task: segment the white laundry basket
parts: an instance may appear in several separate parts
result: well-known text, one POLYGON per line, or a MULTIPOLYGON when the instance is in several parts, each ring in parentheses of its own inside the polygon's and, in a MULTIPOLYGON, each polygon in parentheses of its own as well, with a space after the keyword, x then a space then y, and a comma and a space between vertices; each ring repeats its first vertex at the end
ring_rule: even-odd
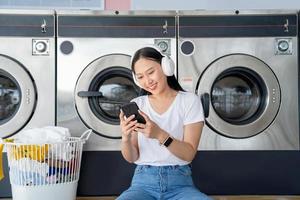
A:
POLYGON ((89 130, 84 132, 81 137, 68 137, 65 142, 46 144, 35 144, 13 143, 5 143, 7 153, 9 168, 10 181, 12 188, 12 192, 13 200, 75 200, 80 171, 82 153, 83 145, 93 131, 89 130))

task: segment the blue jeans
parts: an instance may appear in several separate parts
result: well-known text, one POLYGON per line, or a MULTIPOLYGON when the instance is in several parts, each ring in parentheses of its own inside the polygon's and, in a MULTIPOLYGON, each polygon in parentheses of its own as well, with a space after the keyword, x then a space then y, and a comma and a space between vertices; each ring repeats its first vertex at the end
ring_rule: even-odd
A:
POLYGON ((135 172, 132 181, 131 186, 118 197, 117 200, 182 200, 210 200, 212 199, 202 193, 194 186, 191 175, 191 169, 189 165, 179 166, 158 166, 142 165, 138 165, 135 170, 135 172))

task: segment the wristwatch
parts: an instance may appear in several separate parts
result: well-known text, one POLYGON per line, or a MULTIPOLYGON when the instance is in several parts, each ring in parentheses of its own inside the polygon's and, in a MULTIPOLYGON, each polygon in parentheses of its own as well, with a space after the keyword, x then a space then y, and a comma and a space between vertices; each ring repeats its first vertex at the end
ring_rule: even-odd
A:
POLYGON ((162 144, 163 145, 166 147, 167 147, 173 142, 173 138, 170 136, 168 136, 162 144))

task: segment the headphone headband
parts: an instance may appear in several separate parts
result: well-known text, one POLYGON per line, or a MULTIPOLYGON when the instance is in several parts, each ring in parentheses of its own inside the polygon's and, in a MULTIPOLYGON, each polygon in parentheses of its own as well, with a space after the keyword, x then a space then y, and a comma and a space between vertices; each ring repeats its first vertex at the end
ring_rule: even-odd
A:
MULTIPOLYGON (((133 63, 133 59, 137 51, 144 48, 152 48, 159 52, 162 57, 161 62, 161 66, 163 71, 166 76, 172 76, 174 75, 175 65, 172 59, 167 55, 162 52, 157 46, 153 45, 146 45, 142 47, 135 51, 131 58, 130 64, 131 68, 133 63)), ((132 72, 133 79, 136 85, 140 87, 140 86, 137 80, 136 79, 135 74, 136 73, 132 72)))

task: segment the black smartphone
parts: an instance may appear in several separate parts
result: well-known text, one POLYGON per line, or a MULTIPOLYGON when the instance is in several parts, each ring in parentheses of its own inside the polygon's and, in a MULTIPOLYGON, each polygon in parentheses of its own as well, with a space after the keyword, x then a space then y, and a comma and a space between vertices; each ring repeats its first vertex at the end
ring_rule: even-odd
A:
POLYGON ((135 102, 132 102, 125 104, 121 106, 121 108, 123 112, 127 118, 134 114, 135 115, 135 119, 139 122, 138 123, 146 124, 146 122, 144 118, 138 111, 139 109, 136 103, 135 102))

